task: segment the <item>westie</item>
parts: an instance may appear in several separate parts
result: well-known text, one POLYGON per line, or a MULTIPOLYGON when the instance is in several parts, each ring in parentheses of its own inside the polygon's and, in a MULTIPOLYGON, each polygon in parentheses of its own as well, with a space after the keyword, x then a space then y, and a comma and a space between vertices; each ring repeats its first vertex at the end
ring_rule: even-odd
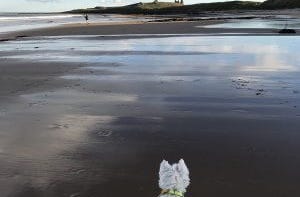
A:
POLYGON ((189 184, 190 184, 189 171, 183 159, 182 158, 179 162, 172 165, 169 164, 168 161, 163 160, 160 165, 159 178, 159 186, 162 190, 161 195, 160 193, 159 197, 183 197, 189 184))

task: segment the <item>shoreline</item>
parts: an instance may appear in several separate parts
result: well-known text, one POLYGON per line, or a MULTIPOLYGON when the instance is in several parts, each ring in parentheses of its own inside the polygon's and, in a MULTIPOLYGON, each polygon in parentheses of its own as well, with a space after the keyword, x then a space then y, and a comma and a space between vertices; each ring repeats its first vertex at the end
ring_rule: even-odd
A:
MULTIPOLYGON (((206 25, 222 23, 221 21, 197 22, 156 22, 146 22, 138 21, 136 22, 122 22, 100 23, 92 23, 88 24, 84 23, 77 23, 67 24, 50 27, 33 29, 18 31, 11 32, 0 34, 0 41, 6 41, 15 40, 19 38, 29 37, 44 36, 53 36, 76 35, 111 35, 134 34, 158 34, 173 33, 175 32, 167 28, 163 28, 163 26, 173 26, 172 29, 174 29, 174 24, 181 24, 185 23, 189 28, 190 30, 191 26, 187 24, 196 23, 196 25, 206 26, 206 25), (163 33, 163 29, 165 29, 165 33, 163 33)), ((178 27, 176 31, 184 32, 178 27)), ((190 31, 184 31, 186 33, 193 33, 190 31)))
MULTIPOLYGON (((265 11, 257 10, 248 10, 241 13, 235 10, 228 11, 210 12, 211 11, 204 12, 199 15, 186 15, 182 14, 172 15, 143 15, 145 18, 149 17, 152 19, 146 20, 126 21, 94 22, 89 24, 76 22, 64 24, 59 24, 49 27, 38 27, 34 29, 20 30, 3 33, 0 33, 0 42, 19 39, 24 37, 47 36, 83 35, 101 35, 148 34, 220 34, 222 33, 227 34, 229 33, 237 35, 253 35, 253 36, 266 34, 279 35, 277 33, 280 29, 264 28, 217 28, 205 27, 210 25, 226 23, 232 20, 265 19, 270 19, 270 20, 287 16, 294 18, 300 18, 299 9, 284 9, 282 10, 263 10, 265 11)), ((113 14, 118 17, 136 17, 141 15, 125 15, 113 14)), ((299 35, 299 29, 295 35, 299 35)))
MULTIPOLYGON (((79 35, 129 35, 154 34, 158 35, 175 34, 208 34, 215 35, 213 34, 221 35, 219 34, 228 35, 250 35, 254 36, 263 35, 282 35, 278 33, 278 29, 266 28, 209 28, 204 26, 223 23, 227 20, 206 20, 204 21, 187 21, 165 22, 130 22, 122 23, 118 22, 106 23, 97 23, 89 24, 77 23, 62 25, 51 27, 27 30, 0 34, 0 42, 7 41, 16 40, 21 38, 45 36, 56 36, 79 35)), ((290 36, 295 35, 299 35, 299 31, 295 34, 286 34, 290 36)))

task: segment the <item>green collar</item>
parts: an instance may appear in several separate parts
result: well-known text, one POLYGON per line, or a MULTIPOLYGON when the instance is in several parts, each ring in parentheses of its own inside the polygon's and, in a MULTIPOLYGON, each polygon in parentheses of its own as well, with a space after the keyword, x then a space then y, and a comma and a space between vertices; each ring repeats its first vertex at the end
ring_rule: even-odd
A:
POLYGON ((168 190, 163 190, 161 194, 164 194, 162 195, 167 194, 172 195, 178 197, 184 197, 184 193, 174 189, 170 189, 168 190))

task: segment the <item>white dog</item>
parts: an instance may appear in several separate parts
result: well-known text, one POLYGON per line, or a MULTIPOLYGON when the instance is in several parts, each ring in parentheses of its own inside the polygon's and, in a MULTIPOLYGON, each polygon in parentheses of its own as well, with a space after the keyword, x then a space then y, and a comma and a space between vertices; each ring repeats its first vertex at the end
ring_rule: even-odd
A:
POLYGON ((189 171, 183 159, 182 158, 179 162, 172 165, 169 164, 168 161, 163 160, 161 164, 160 163, 159 180, 159 186, 162 190, 161 194, 158 196, 163 197, 183 197, 189 184, 190 184, 189 171))

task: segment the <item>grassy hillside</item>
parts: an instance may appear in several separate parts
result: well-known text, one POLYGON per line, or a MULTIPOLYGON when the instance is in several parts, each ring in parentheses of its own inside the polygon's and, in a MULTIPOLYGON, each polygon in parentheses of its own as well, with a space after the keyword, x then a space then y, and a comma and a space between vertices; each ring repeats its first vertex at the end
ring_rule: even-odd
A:
POLYGON ((262 8, 280 9, 285 8, 300 8, 300 0, 268 0, 264 2, 263 2, 261 6, 262 6, 262 8))
POLYGON ((204 11, 217 11, 236 10, 249 10, 258 9, 261 3, 257 2, 245 1, 227 1, 229 2, 225 2, 205 3, 197 4, 182 6, 184 7, 173 7, 165 8, 158 10, 159 15, 160 14, 167 13, 175 13, 173 14, 180 13, 186 13, 190 14, 197 13, 204 11))
POLYGON ((87 9, 82 9, 70 11, 70 13, 88 13, 111 14, 196 14, 205 11, 215 11, 238 10, 244 10, 267 9, 297 8, 300 8, 300 0, 268 0, 262 3, 249 1, 234 1, 222 2, 208 3, 204 3, 189 5, 184 5, 177 3, 164 2, 142 3, 133 4, 125 6, 117 7, 98 7, 87 9))
POLYGON ((98 7, 86 9, 73 10, 69 12, 74 13, 84 13, 82 12, 89 13, 110 13, 129 14, 150 14, 156 12, 156 10, 158 10, 166 8, 178 7, 182 7, 183 5, 178 3, 164 2, 156 2, 158 3, 152 2, 154 3, 138 3, 125 6, 117 7, 98 7))
POLYGON ((171 7, 179 7, 183 6, 182 4, 170 2, 156 2, 158 3, 152 2, 154 3, 139 3, 135 5, 139 6, 142 9, 146 9, 144 10, 151 9, 159 9, 171 7))

